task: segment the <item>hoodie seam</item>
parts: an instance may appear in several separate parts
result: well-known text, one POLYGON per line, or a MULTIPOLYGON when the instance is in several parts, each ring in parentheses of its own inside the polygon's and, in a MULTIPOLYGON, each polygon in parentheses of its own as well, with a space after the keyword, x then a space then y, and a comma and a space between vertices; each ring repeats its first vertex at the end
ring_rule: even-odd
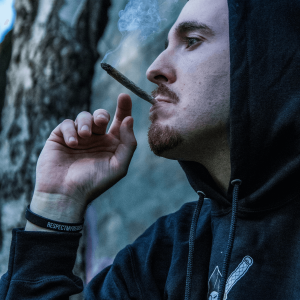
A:
POLYGON ((53 278, 37 280, 33 280, 23 279, 22 278, 18 279, 13 279, 9 282, 17 282, 33 284, 38 284, 46 282, 54 282, 61 279, 65 279, 67 278, 69 279, 76 284, 81 284, 82 282, 82 280, 80 279, 74 279, 74 280, 69 277, 70 276, 64 275, 60 275, 53 278))
POLYGON ((136 286, 137 286, 140 296, 141 299, 144 299, 142 290, 141 285, 140 285, 138 280, 136 267, 135 264, 134 255, 132 251, 132 249, 130 245, 128 245, 127 248, 128 251, 130 256, 131 266, 133 273, 134 278, 136 286))

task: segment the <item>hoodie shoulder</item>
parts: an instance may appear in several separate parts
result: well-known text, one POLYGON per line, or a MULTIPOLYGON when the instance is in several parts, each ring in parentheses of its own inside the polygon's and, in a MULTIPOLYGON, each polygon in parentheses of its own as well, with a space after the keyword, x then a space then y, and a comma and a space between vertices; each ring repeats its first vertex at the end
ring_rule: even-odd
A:
POLYGON ((197 203, 196 201, 183 204, 179 210, 173 213, 161 217, 146 230, 131 246, 134 247, 138 246, 139 244, 150 243, 155 240, 157 243, 161 241, 165 243, 168 241, 173 244, 175 238, 179 236, 178 235, 179 231, 182 239, 189 239, 189 233, 192 217, 197 203))
MULTIPOLYGON (((98 299, 153 299, 178 298, 178 295, 184 297, 184 292, 188 254, 190 225, 197 202, 186 203, 177 211, 168 215, 161 217, 152 225, 137 239, 118 253, 112 265, 103 270, 92 279, 85 291, 85 295, 87 299, 94 297, 98 299)), ((199 288, 206 290, 207 283, 208 265, 210 254, 211 237, 210 220, 210 202, 208 198, 203 205, 197 228, 197 233, 198 239, 196 246, 201 252, 200 260, 195 259, 196 268, 203 271, 194 278, 202 280, 199 288)))
MULTIPOLYGON (((134 272, 137 276, 137 281, 143 294, 147 295, 150 287, 153 292, 152 299, 162 299, 167 292, 169 296, 168 288, 173 294, 175 290, 176 293, 184 295, 184 290, 188 256, 189 246, 189 239, 191 223, 194 211, 196 207, 197 201, 186 203, 177 211, 168 215, 161 217, 151 226, 132 244, 127 247, 130 252, 134 272), (143 290, 146 286, 148 290, 143 290)), ((210 210, 210 200, 207 198, 203 205, 197 228, 197 236, 203 245, 205 242, 210 245, 211 243, 210 210)))

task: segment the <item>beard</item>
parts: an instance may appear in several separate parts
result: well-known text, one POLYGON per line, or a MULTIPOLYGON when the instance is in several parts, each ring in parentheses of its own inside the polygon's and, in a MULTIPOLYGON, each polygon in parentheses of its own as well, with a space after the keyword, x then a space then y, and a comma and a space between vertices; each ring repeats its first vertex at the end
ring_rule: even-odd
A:
MULTIPOLYGON (((149 118, 152 123, 149 128, 148 133, 148 140, 151 151, 158 156, 162 156, 163 153, 170 150, 175 148, 181 144, 182 144, 184 140, 181 134, 176 130, 167 125, 165 126, 159 124, 156 121, 158 118, 157 114, 154 112, 149 118)), ((159 95, 166 96, 172 100, 173 104, 177 104, 180 100, 176 93, 172 91, 166 86, 162 84, 159 84, 157 89, 156 89, 151 93, 154 98, 159 95)))
POLYGON ((175 148, 181 144, 182 144, 184 140, 182 136, 179 132, 174 129, 169 127, 170 126, 164 126, 154 122, 150 125, 148 132, 148 140, 150 148, 153 153, 158 156, 162 156, 163 153, 175 148))

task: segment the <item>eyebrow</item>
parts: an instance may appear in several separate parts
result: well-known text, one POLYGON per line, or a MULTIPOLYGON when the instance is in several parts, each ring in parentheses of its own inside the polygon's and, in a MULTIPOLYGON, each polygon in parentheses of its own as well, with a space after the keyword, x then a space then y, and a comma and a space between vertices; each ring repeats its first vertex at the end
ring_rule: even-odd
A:
MULTIPOLYGON (((195 21, 190 21, 188 22, 183 22, 177 25, 177 26, 175 29, 175 31, 177 35, 182 35, 192 31, 198 31, 209 37, 213 37, 215 34, 215 33, 210 27, 203 23, 195 21)), ((165 42, 165 50, 168 46, 169 42, 168 37, 165 42)))

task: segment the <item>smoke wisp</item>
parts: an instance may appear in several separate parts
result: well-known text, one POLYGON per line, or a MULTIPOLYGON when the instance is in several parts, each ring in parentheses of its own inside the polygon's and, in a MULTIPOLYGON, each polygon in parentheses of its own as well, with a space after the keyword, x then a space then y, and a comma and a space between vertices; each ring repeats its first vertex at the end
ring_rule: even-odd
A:
POLYGON ((153 33, 157 32, 160 28, 161 19, 159 13, 159 6, 157 0, 132 0, 126 5, 125 9, 119 12, 119 18, 118 26, 119 30, 123 35, 130 32, 138 30, 140 32, 140 36, 141 42, 145 40, 153 33))
MULTIPOLYGON (((123 46, 123 44, 130 43, 138 36, 138 40, 141 44, 149 38, 152 34, 160 31, 160 27, 162 20, 160 16, 159 9, 159 5, 158 0, 130 0, 123 11, 122 9, 119 13, 118 29, 122 36, 120 44, 114 49, 107 52, 101 63, 106 62, 107 58, 112 54, 113 54, 123 46)), ((119 61, 118 56, 110 58, 112 65, 116 66, 119 61)))
MULTIPOLYGON (((118 69, 127 64, 128 61, 136 61, 140 56, 139 51, 148 51, 152 46, 152 42, 158 43, 157 37, 160 37, 160 33, 173 25, 181 10, 188 0, 120 0, 118 4, 119 13, 113 12, 112 21, 113 21, 107 31, 107 37, 103 39, 101 44, 102 50, 98 49, 101 53, 106 53, 101 63, 107 63, 118 69), (118 21, 114 19, 119 17, 118 21), (121 10, 124 6, 126 7, 122 10, 121 10)), ((163 46, 163 41, 160 42, 163 46)))

